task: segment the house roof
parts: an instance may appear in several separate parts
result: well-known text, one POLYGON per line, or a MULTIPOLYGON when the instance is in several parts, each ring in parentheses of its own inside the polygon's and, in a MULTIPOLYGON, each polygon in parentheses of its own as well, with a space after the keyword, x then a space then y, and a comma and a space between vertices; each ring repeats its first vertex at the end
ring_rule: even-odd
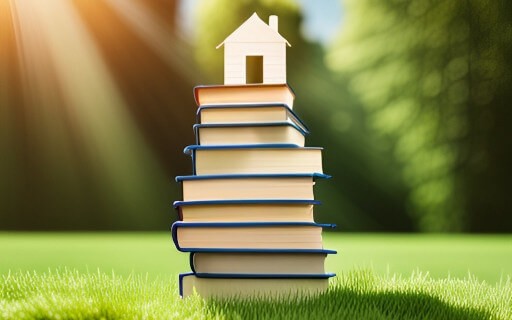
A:
POLYGON ((224 43, 231 42, 285 42, 289 46, 291 46, 288 41, 277 32, 273 29, 267 24, 255 13, 242 24, 221 43, 215 48, 219 49, 224 43))

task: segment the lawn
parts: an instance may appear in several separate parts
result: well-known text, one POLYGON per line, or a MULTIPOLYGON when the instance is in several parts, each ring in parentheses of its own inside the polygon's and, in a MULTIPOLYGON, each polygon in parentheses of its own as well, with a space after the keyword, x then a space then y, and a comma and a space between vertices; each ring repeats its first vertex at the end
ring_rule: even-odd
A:
POLYGON ((103 318, 150 318, 273 318, 342 318, 407 319, 441 318, 452 319, 512 319, 512 284, 509 278, 512 273, 512 236, 419 235, 325 234, 325 247, 338 250, 339 254, 328 258, 327 270, 339 273, 328 292, 322 296, 299 301, 203 301, 197 297, 181 300, 177 297, 176 274, 189 269, 187 255, 176 252, 168 233, 0 233, 0 272, 3 276, 0 281, 0 318, 12 319, 103 318))

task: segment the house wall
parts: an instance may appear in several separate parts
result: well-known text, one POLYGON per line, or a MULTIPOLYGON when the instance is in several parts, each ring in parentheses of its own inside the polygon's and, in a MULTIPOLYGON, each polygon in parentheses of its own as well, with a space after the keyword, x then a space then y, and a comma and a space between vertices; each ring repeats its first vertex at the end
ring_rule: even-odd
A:
POLYGON ((274 42, 272 43, 224 43, 224 74, 225 84, 246 84, 246 56, 263 56, 263 81, 270 84, 281 83, 286 83, 286 44, 274 42))

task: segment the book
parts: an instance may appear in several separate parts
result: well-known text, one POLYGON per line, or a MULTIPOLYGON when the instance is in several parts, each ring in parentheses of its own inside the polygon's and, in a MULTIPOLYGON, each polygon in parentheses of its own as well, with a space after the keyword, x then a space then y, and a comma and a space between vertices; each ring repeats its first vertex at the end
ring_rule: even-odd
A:
POLYGON ((218 175, 180 176, 176 177, 176 181, 182 184, 183 201, 202 200, 254 199, 303 199, 314 200, 313 188, 316 179, 326 179, 331 177, 320 173, 306 173, 304 174, 238 174, 218 175))
POLYGON ((246 103, 244 104, 218 105, 204 105, 198 108, 196 115, 197 123, 203 124, 226 123, 257 123, 280 122, 284 122, 285 121, 293 123, 303 129, 304 131, 309 132, 309 130, 304 122, 296 115, 294 111, 284 104, 272 103, 254 104, 246 103))
POLYGON ((268 276, 264 278, 258 277, 251 277, 251 275, 231 277, 199 277, 192 273, 179 274, 179 293, 182 298, 192 295, 195 292, 203 298, 246 298, 250 297, 273 298, 294 296, 301 295, 313 295, 323 292, 328 288, 329 278, 335 276, 334 274, 321 274, 316 276, 310 276, 284 275, 280 274, 275 277, 268 276))
POLYGON ((284 222, 296 221, 305 222, 313 222, 313 206, 321 203, 318 201, 310 200, 288 199, 249 199, 245 200, 220 200, 174 201, 174 207, 178 210, 179 220, 186 222, 273 222, 279 221, 284 222))
POLYGON ((323 173, 322 166, 322 158, 321 154, 322 148, 306 147, 301 147, 291 144, 263 144, 261 145, 240 145, 218 146, 202 146, 194 145, 186 147, 184 152, 192 156, 193 170, 194 175, 213 174, 240 174, 263 173, 309 173, 314 172, 323 173))
POLYGON ((221 275, 226 274, 245 274, 247 273, 265 275, 272 274, 292 274, 296 275, 321 274, 325 274, 325 260, 328 254, 335 254, 337 251, 329 250, 310 250, 306 252, 297 251, 293 252, 284 251, 280 252, 266 252, 264 249, 259 252, 248 252, 244 251, 234 252, 224 252, 220 250, 216 252, 190 252, 190 266, 192 271, 200 277, 207 276, 211 274, 221 275))
POLYGON ((208 248, 212 249, 216 248, 231 249, 291 249, 322 249, 322 228, 335 227, 335 225, 325 224, 318 224, 310 222, 187 222, 177 221, 171 226, 172 237, 176 247, 179 251, 188 252, 203 250, 208 248))
POLYGON ((196 86, 194 89, 194 95, 196 103, 199 106, 213 104, 229 104, 252 103, 280 103, 288 105, 293 110, 293 103, 295 95, 292 89, 285 83, 281 84, 245 84, 223 85, 208 85, 196 86))
POLYGON ((308 133, 293 123, 289 122, 270 122, 268 123, 239 123, 195 124, 193 128, 195 132, 196 140, 196 144, 201 145, 216 145, 251 144, 269 144, 273 143, 282 144, 294 144, 298 146, 303 147, 305 143, 305 137, 308 133))

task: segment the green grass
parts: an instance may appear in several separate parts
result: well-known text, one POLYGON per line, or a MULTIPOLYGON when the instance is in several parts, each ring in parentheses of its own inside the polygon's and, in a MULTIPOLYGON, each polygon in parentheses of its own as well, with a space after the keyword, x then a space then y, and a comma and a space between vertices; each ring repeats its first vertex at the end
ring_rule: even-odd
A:
MULTIPOLYGON (((492 283, 499 281, 502 276, 512 275, 512 235, 435 235, 359 234, 325 233, 324 238, 325 247, 337 250, 339 254, 330 256, 327 260, 327 270, 334 272, 348 271, 358 268, 372 269, 377 275, 396 274, 408 276, 414 271, 428 272, 433 278, 463 277, 470 273, 479 279, 492 283)), ((118 275, 127 275, 132 273, 149 274, 150 278, 167 277, 188 270, 188 255, 175 250, 169 233, 5 233, 0 233, 0 274, 12 271, 23 270, 43 272, 61 267, 66 267, 83 272, 100 270, 109 274, 113 269, 118 275)))
POLYGON ((341 274, 326 293, 315 297, 274 301, 250 300, 205 301, 196 296, 182 300, 176 296, 176 283, 173 279, 153 280, 140 276, 123 277, 101 273, 85 273, 65 271, 44 274, 20 273, 4 275, 0 282, 0 318, 5 319, 206 319, 214 318, 223 319, 439 319, 512 319, 512 284, 510 279, 493 286, 472 278, 460 280, 454 279, 435 280, 426 275, 414 274, 409 278, 393 277, 379 277, 368 271, 356 271, 341 274))
POLYGON ((338 250, 340 254, 327 258, 327 270, 339 273, 328 292, 321 296, 298 301, 204 301, 197 297, 181 300, 177 294, 177 273, 188 271, 188 256, 175 250, 168 233, 0 233, 0 319, 161 319, 206 318, 247 319, 285 318, 410 319, 512 319, 512 236, 421 235, 325 234, 325 247, 338 250))

